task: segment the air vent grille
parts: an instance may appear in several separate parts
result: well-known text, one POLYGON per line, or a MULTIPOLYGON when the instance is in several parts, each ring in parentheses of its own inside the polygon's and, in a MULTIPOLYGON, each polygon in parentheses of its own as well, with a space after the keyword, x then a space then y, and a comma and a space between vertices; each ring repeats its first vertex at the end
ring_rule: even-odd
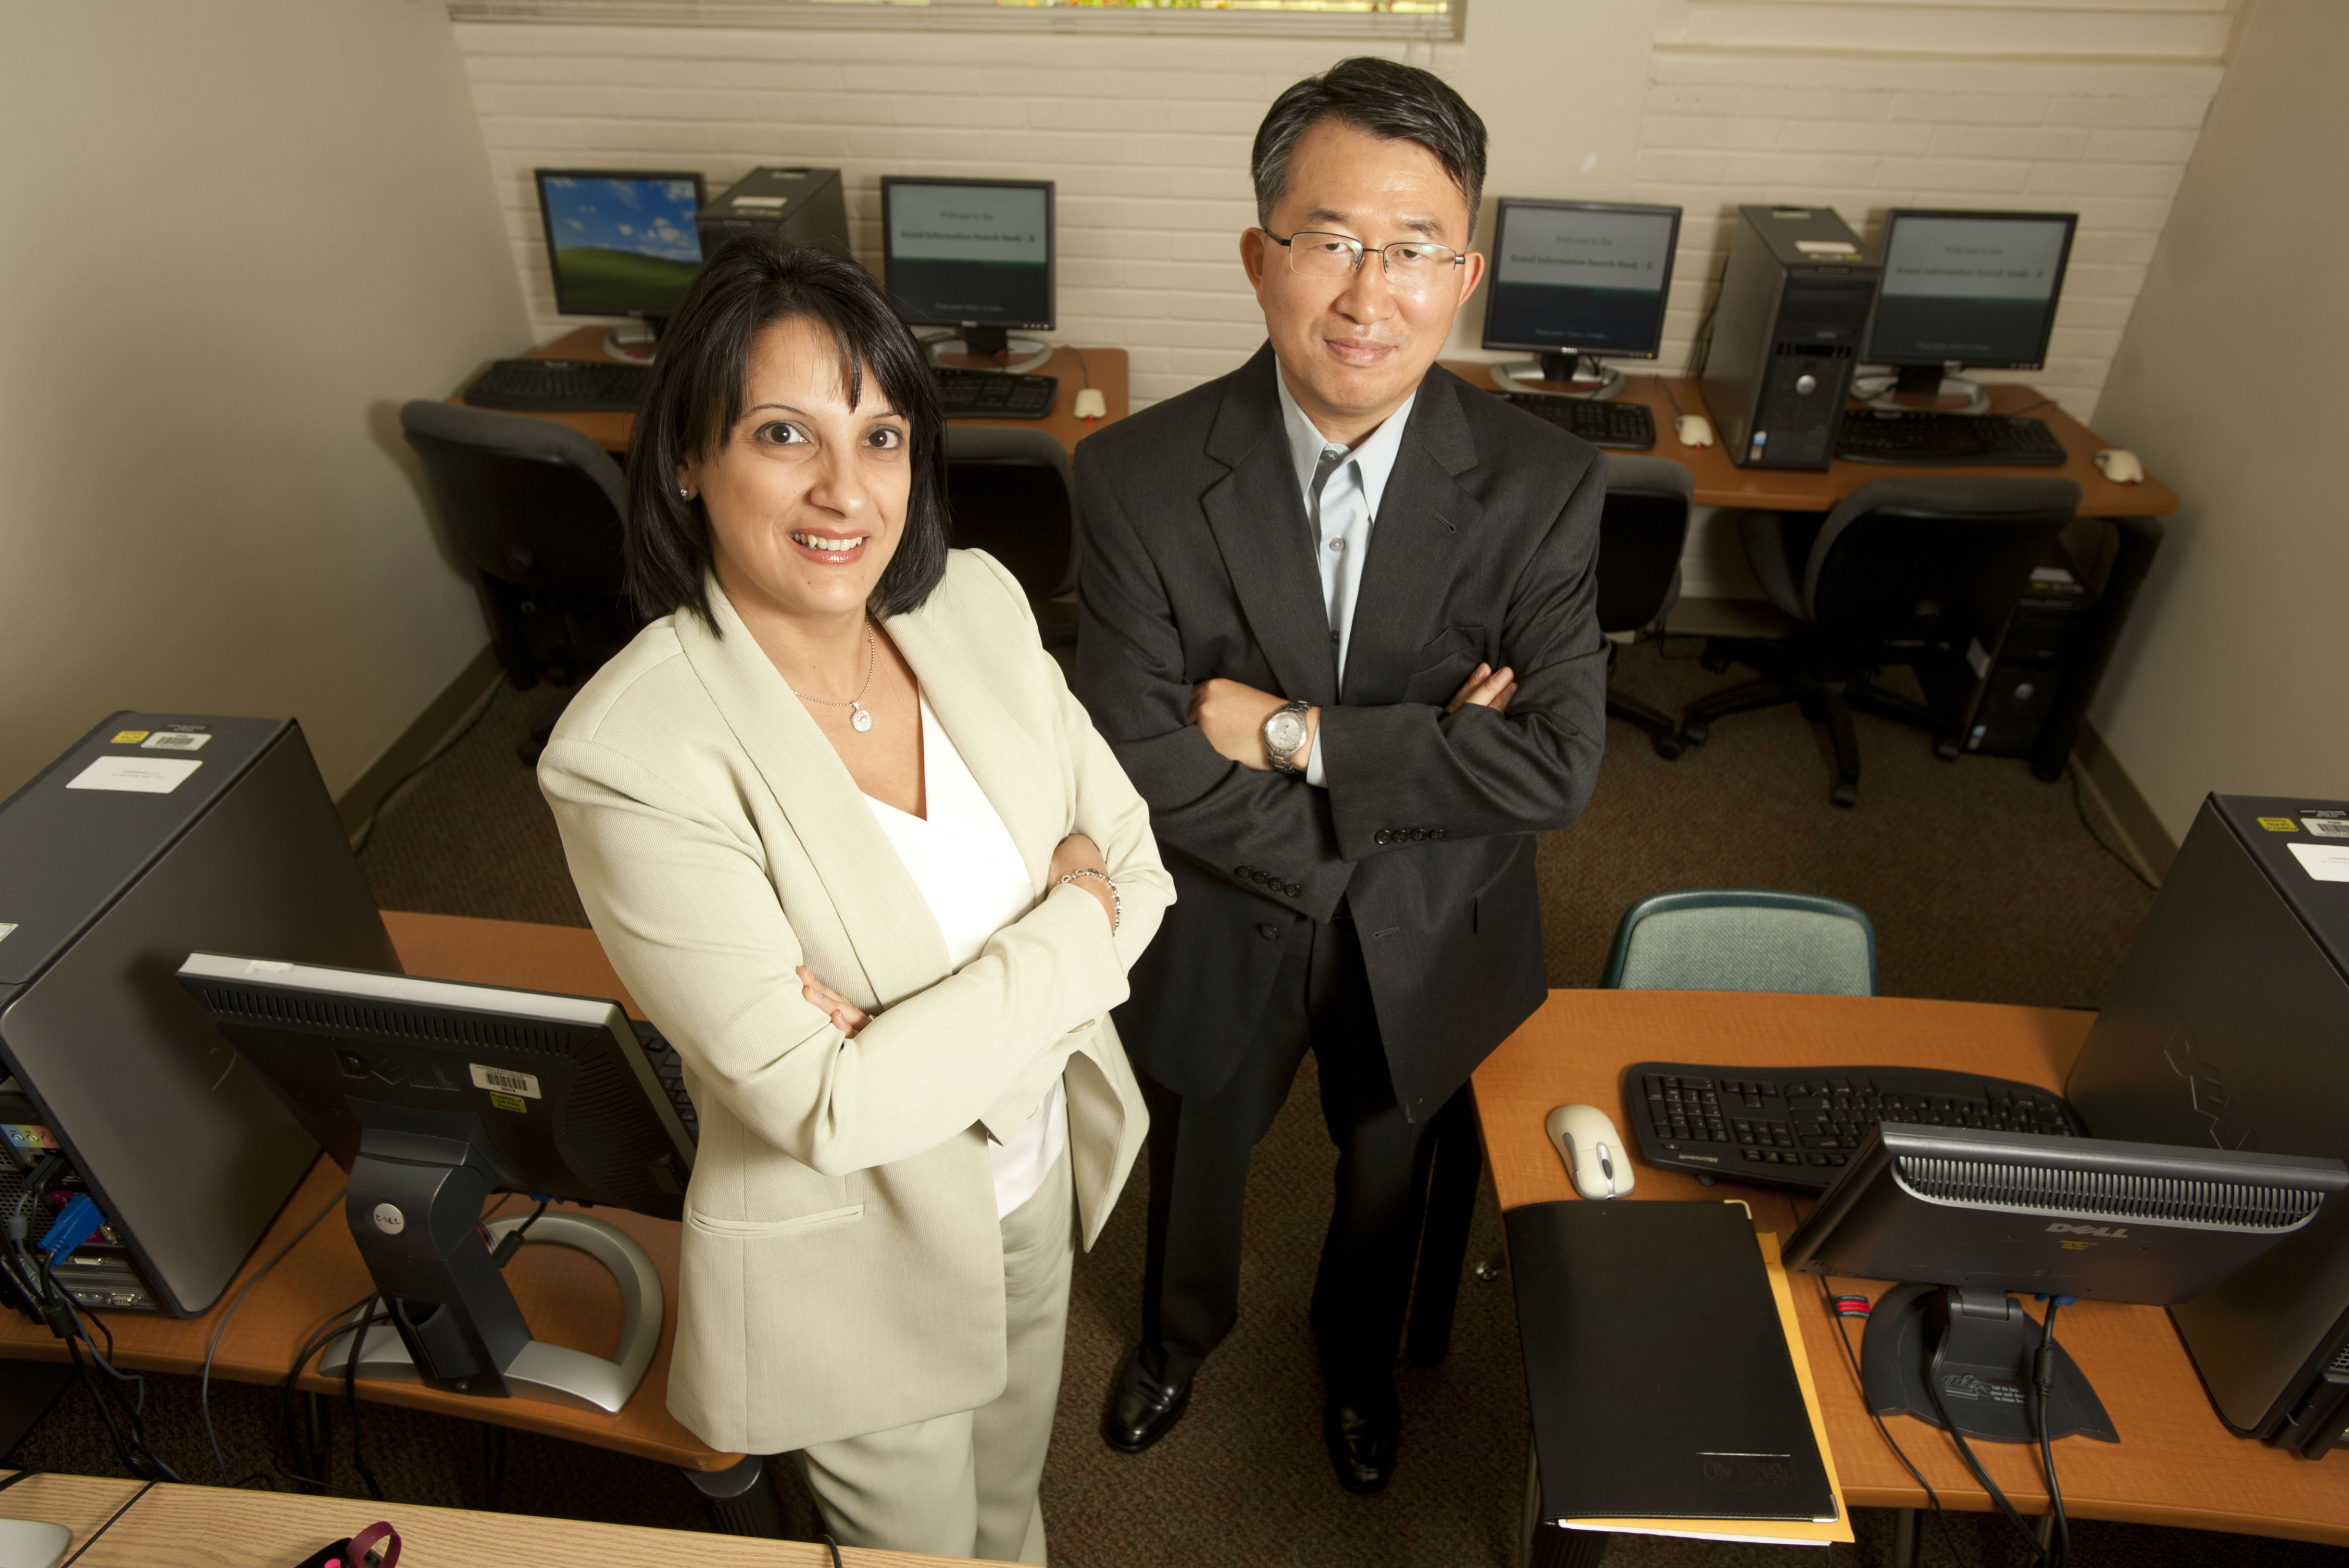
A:
POLYGON ((573 1054, 566 1032, 481 1014, 455 1015, 437 1009, 409 1009, 388 1003, 374 1004, 209 984, 203 988, 203 1002, 218 1020, 324 1029, 357 1036, 414 1040, 533 1053, 569 1059, 573 1054))
POLYGON ((2323 1199, 2321 1192, 2278 1186, 2213 1180, 2188 1180, 2107 1171, 2047 1168, 2020 1163, 1912 1156, 1897 1158, 1896 1170, 1903 1184, 1922 1198, 2064 1217, 2083 1215, 2271 1233, 2290 1231, 2309 1220, 2323 1199))

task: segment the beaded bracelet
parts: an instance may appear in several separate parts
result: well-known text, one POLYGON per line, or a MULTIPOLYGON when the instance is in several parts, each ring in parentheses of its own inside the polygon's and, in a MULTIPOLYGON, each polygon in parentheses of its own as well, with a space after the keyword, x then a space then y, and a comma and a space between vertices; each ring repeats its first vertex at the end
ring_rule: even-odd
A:
POLYGON ((1112 907, 1112 936, 1122 924, 1122 900, 1116 883, 1104 872, 1089 868, 1081 868, 1066 874, 1059 879, 1055 886, 1066 886, 1081 877, 1098 877, 1109 888, 1112 907))

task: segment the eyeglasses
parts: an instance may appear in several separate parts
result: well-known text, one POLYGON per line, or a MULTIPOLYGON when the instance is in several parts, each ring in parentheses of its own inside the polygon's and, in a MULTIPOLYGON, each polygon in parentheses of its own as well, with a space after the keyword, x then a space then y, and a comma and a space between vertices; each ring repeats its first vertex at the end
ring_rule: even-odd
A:
MULTIPOLYGON (((1371 251, 1361 241, 1339 234, 1302 231, 1285 238, 1263 230, 1268 239, 1288 249, 1290 269, 1298 275, 1319 277, 1344 277, 1355 275, 1371 251)), ((1432 288, 1466 260, 1464 254, 1444 245, 1416 242, 1398 242, 1377 249, 1389 286, 1399 292, 1423 292, 1432 288)))

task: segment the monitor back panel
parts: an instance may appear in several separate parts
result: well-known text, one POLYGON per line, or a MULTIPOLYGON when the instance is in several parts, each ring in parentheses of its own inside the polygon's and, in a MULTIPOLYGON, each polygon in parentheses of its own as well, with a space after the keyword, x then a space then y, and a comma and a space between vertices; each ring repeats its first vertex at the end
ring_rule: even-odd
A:
POLYGON ((209 719, 199 768, 169 794, 67 788, 91 763, 141 755, 109 736, 140 729, 160 731, 178 716, 129 716, 109 721, 7 803, 8 837, 19 851, 46 836, 56 843, 56 863, 41 863, 45 902, 30 911, 59 932, 33 971, 0 994, 0 1057, 16 1075, 171 1312, 190 1316, 211 1308, 317 1155, 317 1147, 174 981, 191 950, 223 949, 304 961, 398 971, 398 960, 298 726, 284 721, 209 719), (71 864, 81 846, 114 835, 136 848, 88 867, 109 884, 94 893, 71 864))
MULTIPOLYGON (((2343 803, 2215 796, 2206 801, 2071 1073, 2065 1095, 2095 1137, 2349 1158, 2349 883, 2321 883, 2305 874, 2288 846, 2323 842, 2298 827, 2312 807, 2340 809, 2343 803), (2261 819, 2295 825, 2291 834, 2261 826, 2261 819)), ((2237 1430, 2264 1436, 2277 1426, 2349 1330, 2349 1203, 2331 1201, 2311 1225, 2209 1292, 2171 1310, 2220 1415, 2237 1430)))

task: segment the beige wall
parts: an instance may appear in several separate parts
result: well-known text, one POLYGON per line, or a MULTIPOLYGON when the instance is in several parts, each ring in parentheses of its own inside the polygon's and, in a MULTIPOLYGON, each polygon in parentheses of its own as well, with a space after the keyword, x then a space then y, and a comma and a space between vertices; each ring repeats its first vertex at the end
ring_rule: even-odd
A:
POLYGON ((2349 428, 2348 203, 2336 160, 2349 141, 2349 105, 2340 77, 2349 55, 2349 8, 2336 0, 2255 0, 2120 347, 2098 421, 2104 434, 2136 450, 2184 498, 2091 718, 2173 838, 2182 836, 2207 791, 2348 796, 2349 546, 2344 545, 2342 432, 2349 428))
POLYGON ((487 637, 470 587, 444 559, 397 443, 391 411, 408 396, 442 394, 476 364, 529 332, 449 22, 438 0, 278 0, 220 5, 122 0, 102 6, 7 5, 0 15, 0 791, 13 788, 109 711, 125 706, 299 717, 334 791, 347 787, 481 649, 487 637))

